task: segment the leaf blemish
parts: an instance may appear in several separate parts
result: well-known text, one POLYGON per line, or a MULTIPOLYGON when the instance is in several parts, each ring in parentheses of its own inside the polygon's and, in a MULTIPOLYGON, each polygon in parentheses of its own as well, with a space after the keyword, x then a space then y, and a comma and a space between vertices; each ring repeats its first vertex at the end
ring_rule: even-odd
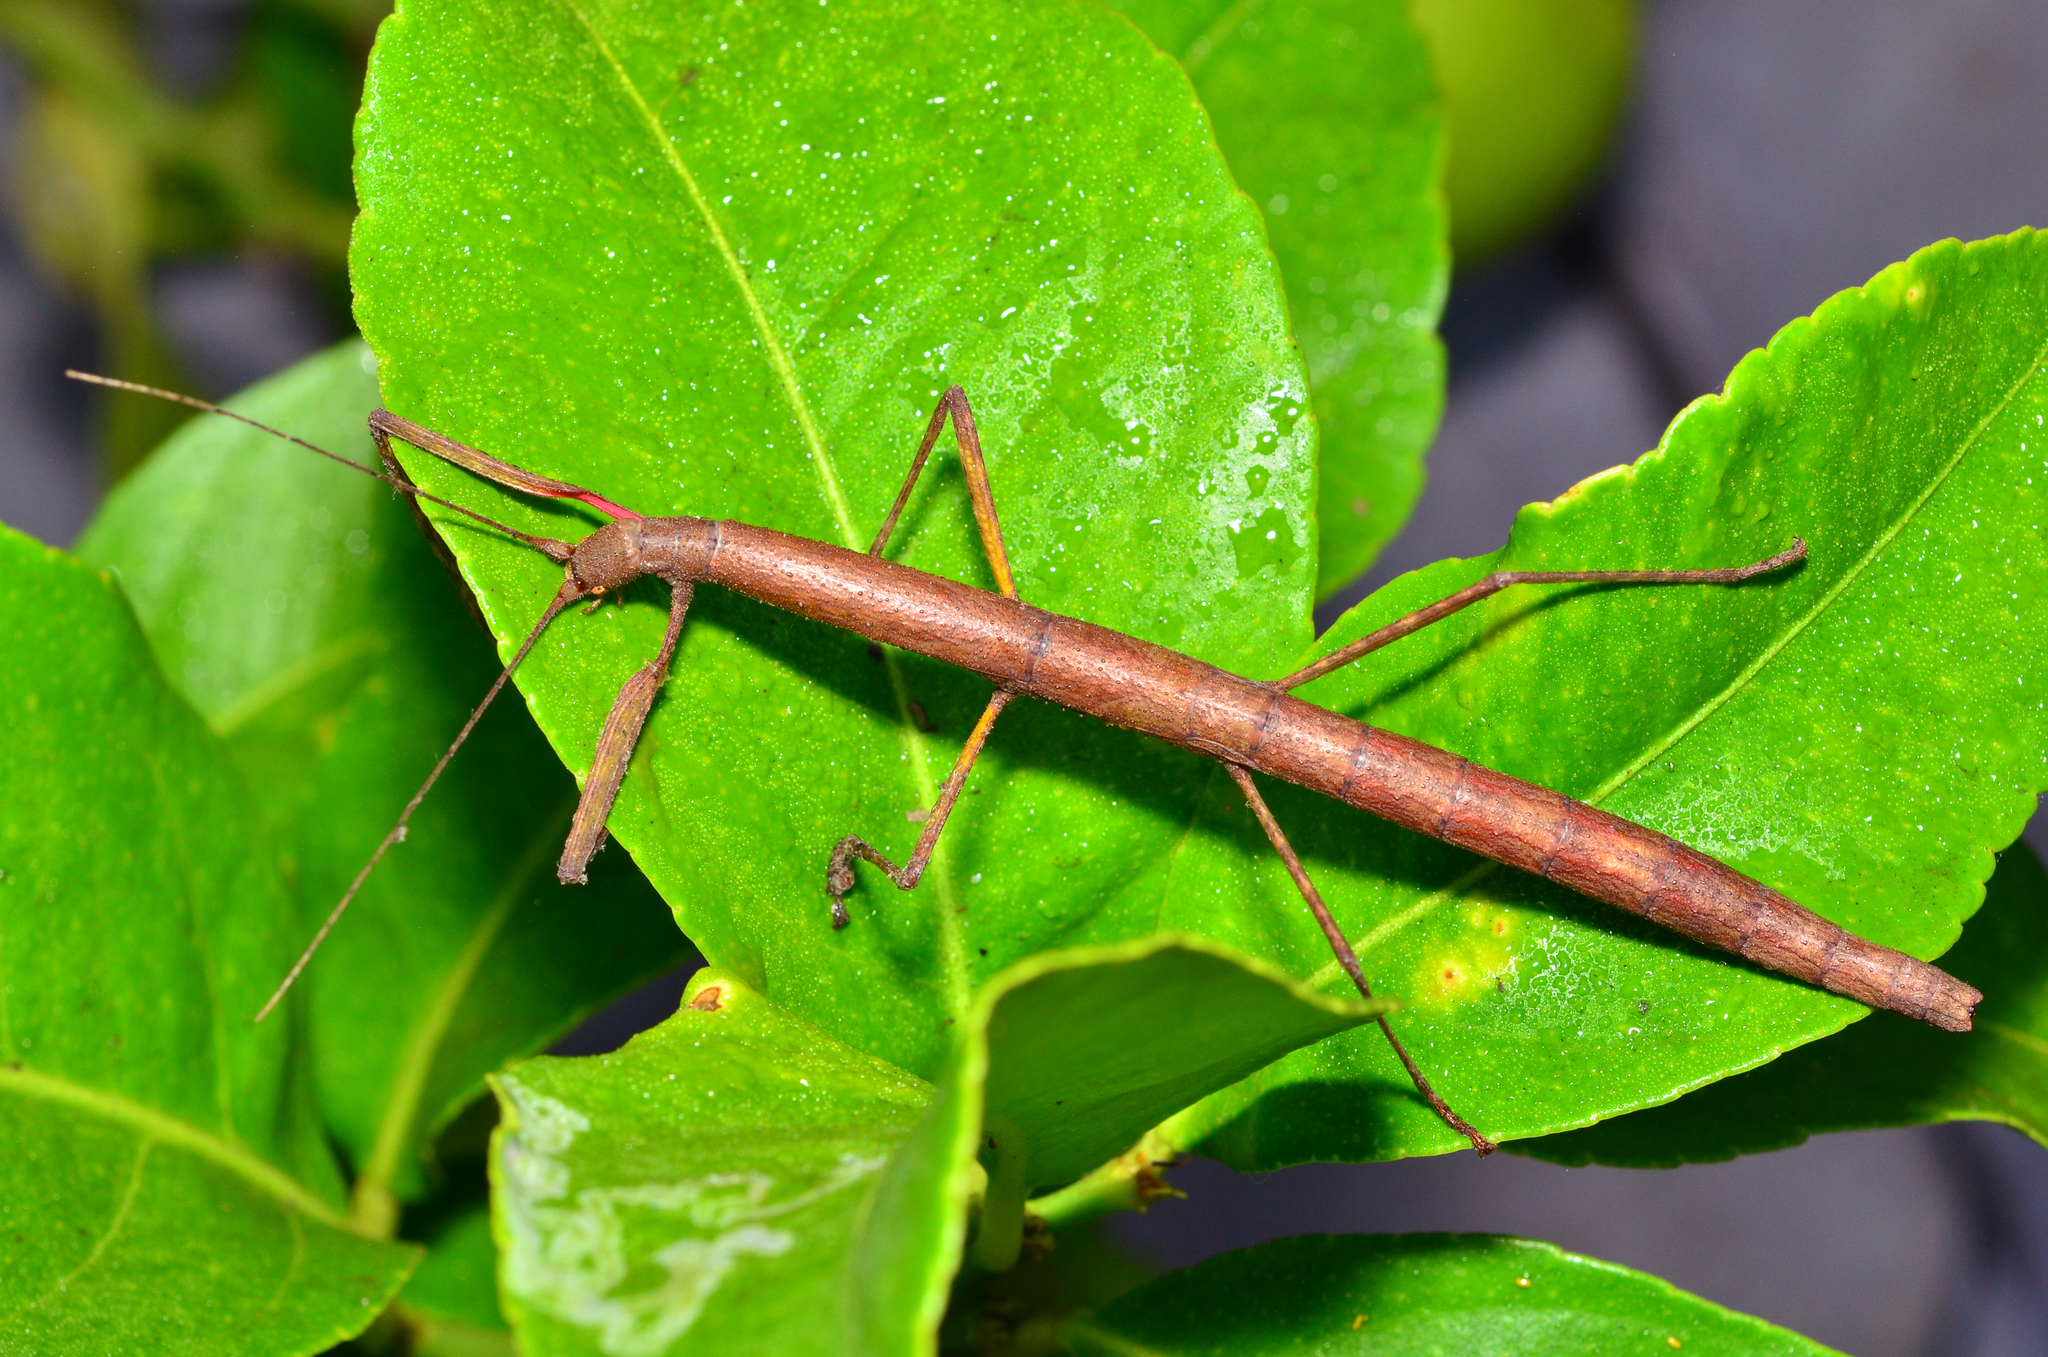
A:
POLYGON ((721 1012, 726 991, 722 985, 712 984, 704 987, 689 1002, 688 1007, 693 1010, 704 1012, 721 1012))
POLYGON ((1505 978, 1515 970, 1515 958, 1507 943, 1515 922, 1508 910, 1477 904, 1467 911, 1464 922, 1473 932, 1450 947, 1425 958, 1413 987, 1419 1003, 1440 1009, 1481 997, 1489 990, 1498 995, 1506 995, 1505 978))

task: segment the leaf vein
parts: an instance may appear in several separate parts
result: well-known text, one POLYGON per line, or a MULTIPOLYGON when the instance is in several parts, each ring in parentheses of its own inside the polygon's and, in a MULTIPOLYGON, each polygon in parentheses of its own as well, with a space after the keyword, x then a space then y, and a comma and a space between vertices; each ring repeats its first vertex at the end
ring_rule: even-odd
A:
POLYGON ((241 1145, 121 1095, 91 1088, 19 1066, 0 1067, 0 1091, 66 1105, 134 1129, 145 1137, 194 1154, 234 1174, 253 1187, 324 1224, 345 1229, 347 1224, 337 1212, 284 1172, 241 1145))
POLYGON ((2025 366, 2024 371, 1961 442, 1954 454, 1895 521, 1814 605, 1772 640, 1728 685, 1695 712, 1584 798, 1589 804, 1597 805, 1632 779, 1640 770, 1667 752, 1754 681, 1755 677, 1828 611, 1849 586, 1867 572, 1947 481, 2013 399, 2034 379, 2048 355, 2048 342, 2044 342, 2025 366))
POLYGON ((365 1203, 388 1187, 417 1119, 427 1079, 440 1046, 483 961, 521 899, 528 893, 534 878, 547 864, 553 845, 570 818, 573 801, 550 819, 548 831, 534 836, 525 853, 485 913, 476 921, 465 947, 453 963, 404 1046, 379 1123, 373 1147, 355 1187, 356 1213, 359 1223, 365 1216, 365 1203))
MULTIPOLYGON (((771 369, 790 406, 847 550, 862 550, 861 538, 820 430, 790 358, 730 240, 681 153, 622 64, 574 0, 562 1, 597 49, 687 193, 747 309, 771 369)), ((957 891, 943 838, 935 849, 928 874, 939 897, 940 964, 946 976, 949 1002, 956 1015, 966 1012, 968 997, 965 945, 955 907, 957 891)), ((884 664, 898 708, 898 729, 907 749, 911 776, 924 806, 936 801, 937 785, 930 773, 926 744, 910 716, 907 688, 895 657, 885 652, 884 664)))
POLYGON ((857 551, 862 544, 828 450, 790 358, 742 262, 687 162, 629 74, 575 0, 562 0, 600 53, 686 192, 745 305, 771 369, 786 398, 818 474, 825 496, 837 519, 844 546, 857 551))
POLYGON ((74 1269, 57 1280, 52 1287, 23 1309, 39 1308, 54 1299, 99 1262, 107 1247, 124 1226, 139 1192, 149 1152, 155 1141, 145 1133, 139 1140, 127 1185, 112 1216, 86 1256, 74 1269))

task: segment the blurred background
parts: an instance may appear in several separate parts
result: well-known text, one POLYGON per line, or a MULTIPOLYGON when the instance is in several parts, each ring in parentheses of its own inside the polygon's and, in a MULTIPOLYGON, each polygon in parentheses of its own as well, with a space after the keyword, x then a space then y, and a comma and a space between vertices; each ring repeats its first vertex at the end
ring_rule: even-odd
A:
MULTIPOLYGON (((1825 0, 1790 6, 1759 0, 1412 0, 1438 60, 1454 140, 1448 182, 1459 262, 1443 326, 1450 357, 1449 401, 1420 508, 1375 568, 1318 614, 1323 623, 1396 573, 1499 546, 1518 507, 1651 448, 1669 419, 1784 323, 1931 241, 2048 224, 2048 28, 2037 0, 1825 0)), ((0 0, 0 363, 0 519, 58 545, 70 543, 107 485, 179 420, 167 406, 99 404, 60 373, 83 366, 221 397, 347 334, 348 132, 380 0, 0 0)), ((2048 1152, 2001 1126, 1961 1125, 1822 1137, 1793 1150, 1667 1172, 1558 1168, 1504 1154, 1361 1166, 1309 1166, 1252 1179, 1198 1159, 1173 1172, 1189 1197, 1113 1223, 1115 1242, 1154 1265, 1177 1267, 1229 1249, 1303 1232, 1488 1231, 1532 1236, 1663 1276, 1679 1286, 1865 1357, 2048 1357, 2048 1152)), ((557 1048, 567 1054, 608 1049, 674 1011, 680 974, 623 1001, 557 1048)), ((2028 841, 2048 852, 2048 825, 2037 815, 2028 841)))

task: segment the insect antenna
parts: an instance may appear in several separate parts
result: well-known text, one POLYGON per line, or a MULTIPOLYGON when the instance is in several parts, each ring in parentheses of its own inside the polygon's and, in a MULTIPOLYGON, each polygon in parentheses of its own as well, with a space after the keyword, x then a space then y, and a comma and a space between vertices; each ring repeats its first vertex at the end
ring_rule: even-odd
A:
POLYGON ((67 368, 67 378, 118 390, 142 394, 235 420, 377 479, 404 493, 449 508, 540 551, 559 563, 566 562, 573 550, 567 543, 524 533, 465 506, 422 490, 410 482, 364 465, 236 411, 185 394, 67 368))
MULTIPOLYGON (((404 840, 408 821, 551 621, 567 606, 584 596, 572 578, 565 581, 513 656, 387 833, 254 1020, 260 1023, 276 1008, 310 961, 390 847, 404 840)), ((67 378, 171 401, 206 413, 225 416, 368 475, 404 493, 447 507, 540 551, 559 563, 567 562, 575 550, 566 543, 521 532, 462 505, 424 491, 404 479, 364 465, 243 414, 185 394, 67 368, 67 378)))
POLYGON ((550 622, 567 606, 583 596, 572 580, 566 580, 511 659, 401 813, 391 830, 387 833, 275 991, 256 1014, 254 1021, 261 1023, 281 1001, 332 930, 388 849, 405 838, 407 822, 550 622))

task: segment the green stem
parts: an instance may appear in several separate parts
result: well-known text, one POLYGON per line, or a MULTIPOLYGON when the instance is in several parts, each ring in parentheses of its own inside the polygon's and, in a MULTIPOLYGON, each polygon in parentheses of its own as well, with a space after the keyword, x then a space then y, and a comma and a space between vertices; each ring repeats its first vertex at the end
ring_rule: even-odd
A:
POLYGON ((1021 1253, 1026 1206, 1028 1146, 1022 1134, 1004 1121, 994 1121, 986 1128, 987 1144, 994 1157, 973 1246, 973 1259, 978 1266, 995 1274, 1012 1268, 1021 1253))
POLYGON ((1118 1212, 1147 1210, 1151 1203, 1162 1198, 1185 1196, 1166 1182, 1163 1170, 1182 1156, 1179 1148, 1163 1134, 1164 1127, 1151 1130, 1130 1150, 1067 1187, 1027 1203, 1026 1210, 1043 1220, 1049 1229, 1059 1231, 1118 1212))

